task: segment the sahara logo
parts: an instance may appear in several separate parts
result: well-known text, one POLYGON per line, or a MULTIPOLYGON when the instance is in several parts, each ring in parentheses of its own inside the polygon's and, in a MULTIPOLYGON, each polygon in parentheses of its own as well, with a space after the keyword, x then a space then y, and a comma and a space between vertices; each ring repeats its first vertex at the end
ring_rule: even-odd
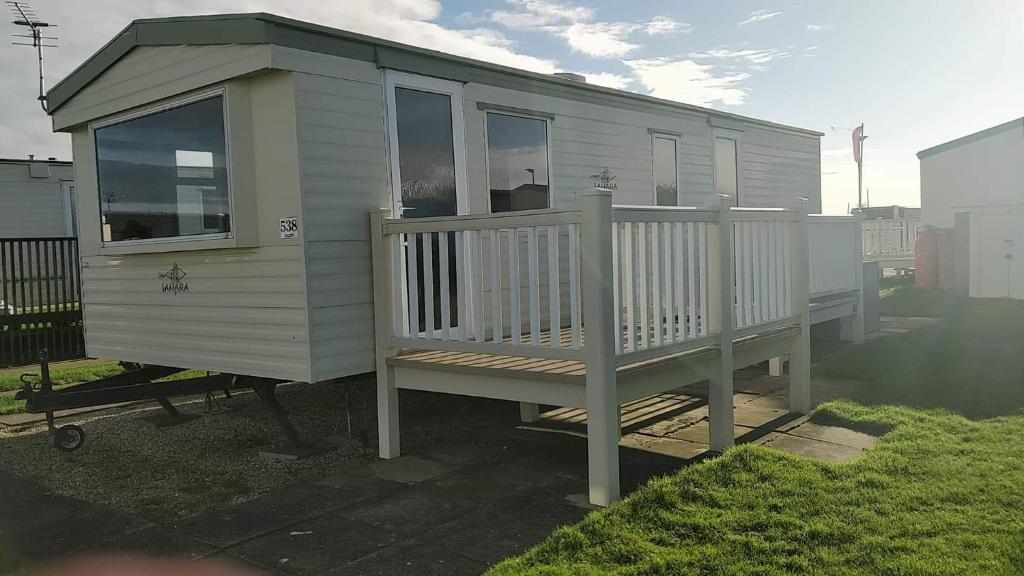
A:
POLYGON ((166 272, 159 273, 159 278, 163 279, 161 291, 165 293, 171 293, 175 295, 189 292, 189 285, 184 279, 189 275, 175 263, 171 269, 166 272))

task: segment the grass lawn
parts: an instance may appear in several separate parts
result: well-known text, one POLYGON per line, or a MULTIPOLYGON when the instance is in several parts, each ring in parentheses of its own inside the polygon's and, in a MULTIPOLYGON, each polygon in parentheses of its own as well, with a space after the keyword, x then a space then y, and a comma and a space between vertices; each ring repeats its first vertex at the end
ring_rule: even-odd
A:
POLYGON ((822 405, 813 420, 875 431, 888 430, 873 449, 851 464, 825 464, 752 445, 740 446, 721 456, 652 482, 619 503, 587 516, 581 523, 561 528, 538 546, 491 569, 490 576, 518 574, 681 574, 964 575, 1024 574, 1024 358, 1020 336, 1024 321, 1024 303, 992 301, 966 303, 945 311, 946 319, 933 327, 868 342, 863 346, 845 349, 819 363, 816 374, 863 381, 855 401, 843 400, 822 405))

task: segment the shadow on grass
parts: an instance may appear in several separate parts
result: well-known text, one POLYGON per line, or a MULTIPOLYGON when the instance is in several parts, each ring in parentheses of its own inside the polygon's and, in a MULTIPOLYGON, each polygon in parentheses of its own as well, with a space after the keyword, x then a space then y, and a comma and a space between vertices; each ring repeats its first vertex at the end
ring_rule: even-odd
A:
POLYGON ((905 333, 871 340, 862 345, 844 348, 819 361, 814 371, 815 376, 861 381, 863 385, 851 389, 851 399, 868 405, 891 404, 944 409, 972 418, 983 418, 1018 413, 1024 405, 1024 347, 1021 336, 1024 325, 1024 302, 997 300, 972 300, 959 302, 946 310, 943 322, 905 333))

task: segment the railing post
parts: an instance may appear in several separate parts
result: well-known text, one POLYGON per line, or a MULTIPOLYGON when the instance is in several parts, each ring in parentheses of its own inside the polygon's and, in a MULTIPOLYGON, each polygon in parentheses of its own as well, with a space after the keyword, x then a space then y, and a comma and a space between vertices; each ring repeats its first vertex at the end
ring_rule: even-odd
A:
POLYGON ((391 334, 394 324, 394 300, 391 295, 394 287, 392 252, 386 241, 384 233, 384 219, 390 216, 390 211, 377 211, 370 214, 371 253, 372 259, 375 358, 377 389, 378 430, 379 456, 386 459, 398 457, 400 452, 398 393, 395 383, 394 369, 388 365, 386 360, 396 352, 391 345, 391 334))
POLYGON ((799 333, 790 354, 790 381, 789 388, 791 413, 809 413, 811 406, 810 383, 810 320, 809 285, 810 281, 809 262, 807 200, 801 197, 799 207, 799 216, 796 225, 791 228, 792 258, 792 308, 799 320, 799 333))
POLYGON ((581 284, 583 291, 584 348, 587 420, 589 499, 592 504, 606 506, 620 496, 618 446, 620 433, 616 367, 612 251, 612 206, 610 190, 594 188, 581 193, 580 200, 582 212, 580 256, 581 260, 581 284))
POLYGON ((862 343, 864 339, 864 302, 865 304, 863 273, 864 268, 863 249, 863 221, 864 216, 863 211, 858 209, 854 211, 857 219, 855 224, 856 230, 854 235, 855 275, 855 281, 857 289, 857 313, 853 320, 853 326, 852 339, 853 343, 858 344, 862 343))
POLYGON ((733 238, 731 208, 731 196, 720 194, 718 210, 718 235, 709 235, 708 262, 709 328, 719 334, 719 366, 712 373, 709 385, 709 407, 710 449, 719 453, 734 445, 733 358, 733 331, 735 324, 735 291, 733 238))

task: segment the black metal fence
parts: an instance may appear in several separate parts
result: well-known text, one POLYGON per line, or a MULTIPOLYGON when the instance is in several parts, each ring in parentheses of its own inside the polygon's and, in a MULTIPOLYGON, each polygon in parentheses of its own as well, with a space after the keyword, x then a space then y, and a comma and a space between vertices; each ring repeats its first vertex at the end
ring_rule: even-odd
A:
POLYGON ((40 349, 47 349, 51 360, 71 359, 84 356, 84 348, 81 305, 81 285, 77 239, 70 237, 55 238, 22 238, 0 239, 0 366, 13 366, 36 363, 40 349))

